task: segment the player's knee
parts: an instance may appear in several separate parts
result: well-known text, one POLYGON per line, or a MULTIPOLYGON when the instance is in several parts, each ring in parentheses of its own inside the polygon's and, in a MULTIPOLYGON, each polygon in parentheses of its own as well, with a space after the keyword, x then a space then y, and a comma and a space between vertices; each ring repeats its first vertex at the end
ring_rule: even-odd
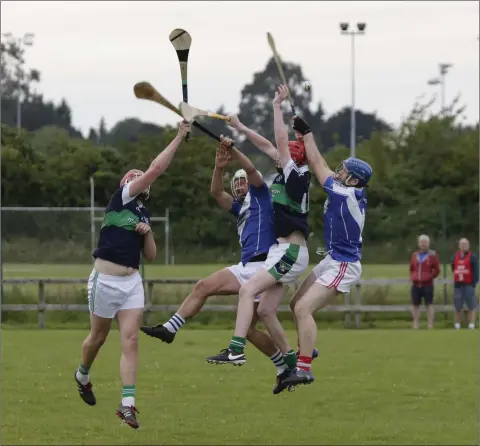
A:
POLYGON ((251 286, 247 283, 245 283, 240 287, 239 294, 239 299, 250 299, 253 301, 255 295, 254 291, 251 286))
POLYGON ((108 333, 100 331, 96 331, 98 332, 91 332, 90 334, 84 342, 84 345, 89 344, 99 348, 105 343, 108 333))
POLYGON ((136 332, 130 332, 132 333, 127 333, 123 335, 121 340, 122 346, 122 350, 125 351, 136 351, 138 348, 138 333, 136 332))
POLYGON ((310 313, 309 307, 302 302, 303 301, 298 301, 294 306, 293 311, 296 318, 301 318, 309 315, 310 313))
POLYGON ((260 305, 257 310, 257 314, 259 318, 263 321, 274 316, 276 316, 276 309, 268 306, 267 305, 263 306, 260 305))
POLYGON ((193 293, 196 297, 201 298, 205 298, 212 294, 215 290, 211 283, 208 280, 202 279, 195 284, 193 291, 193 293))

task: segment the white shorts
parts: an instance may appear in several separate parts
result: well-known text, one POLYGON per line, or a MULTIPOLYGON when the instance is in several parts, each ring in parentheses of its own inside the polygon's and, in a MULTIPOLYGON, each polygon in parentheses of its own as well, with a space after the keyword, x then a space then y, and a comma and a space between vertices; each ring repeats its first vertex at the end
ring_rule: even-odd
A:
POLYGON ((286 243, 272 245, 269 251, 268 256, 264 264, 264 266, 268 271, 278 282, 286 284, 296 281, 304 272, 307 268, 309 264, 309 254, 306 246, 286 243))
MULTIPOLYGON (((227 267, 237 279, 240 285, 242 285, 248 281, 259 269, 263 267, 264 262, 249 262, 244 265, 240 262, 236 265, 234 265, 227 267)), ((256 296, 254 300, 256 302, 260 302, 260 296, 256 296)))
POLYGON ((144 290, 141 275, 137 272, 130 276, 113 276, 100 273, 94 269, 90 275, 88 282, 88 299, 90 312, 102 318, 113 319, 120 310, 144 308, 145 303, 144 290))
POLYGON ((342 262, 334 260, 328 254, 312 271, 317 278, 316 282, 329 288, 333 288, 342 293, 349 293, 352 286, 353 286, 360 280, 362 272, 362 267, 360 261, 354 262, 342 262))

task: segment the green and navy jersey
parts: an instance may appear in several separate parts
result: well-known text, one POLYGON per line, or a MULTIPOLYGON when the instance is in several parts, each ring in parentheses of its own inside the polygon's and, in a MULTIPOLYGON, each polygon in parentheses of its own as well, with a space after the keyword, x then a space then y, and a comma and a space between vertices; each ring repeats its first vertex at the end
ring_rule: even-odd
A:
POLYGON ((275 178, 271 187, 271 192, 273 201, 274 211, 275 229, 276 237, 287 237, 295 231, 300 231, 307 240, 309 233, 308 221, 309 203, 309 191, 311 176, 307 166, 298 167, 292 159, 285 166, 282 173, 278 174, 275 178))
POLYGON ((232 206, 231 213, 237 217, 237 227, 241 249, 241 261, 244 266, 249 260, 261 254, 267 254, 271 246, 276 243, 274 224, 274 215, 271 195, 267 186, 264 184, 258 187, 251 185, 247 194, 242 202, 234 199, 232 206))
POLYGON ((150 224, 150 215, 147 209, 134 197, 129 196, 129 182, 126 185, 116 191, 108 204, 100 232, 98 247, 92 255, 96 258, 100 258, 121 265, 138 269, 140 261, 140 253, 144 245, 144 236, 135 231, 136 226, 139 222, 150 224))

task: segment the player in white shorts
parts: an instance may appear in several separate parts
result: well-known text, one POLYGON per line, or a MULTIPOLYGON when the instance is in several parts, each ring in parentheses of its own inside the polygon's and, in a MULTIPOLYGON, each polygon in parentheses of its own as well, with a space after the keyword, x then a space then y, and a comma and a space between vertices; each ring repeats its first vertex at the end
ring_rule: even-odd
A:
POLYGON ((120 373, 122 384, 122 399, 116 413, 126 424, 136 429, 139 425, 136 415, 135 392, 138 358, 138 332, 144 308, 144 291, 141 277, 138 271, 141 250, 146 260, 153 261, 156 256, 156 246, 150 227, 150 215, 143 202, 148 199, 151 185, 168 167, 174 155, 190 128, 187 123, 181 123, 176 137, 152 162, 146 172, 134 169, 126 173, 120 182, 120 186, 114 193, 107 206, 99 237, 98 247, 93 254, 95 260, 94 267, 88 282, 88 298, 90 313, 91 329, 82 346, 82 358, 79 366, 75 373, 75 379, 79 393, 84 402, 92 406, 96 404, 89 373, 92 365, 111 328, 112 321, 115 317, 119 326, 121 345, 120 373))
MULTIPOLYGON (((232 214, 237 218, 237 227, 241 251, 241 260, 238 264, 222 269, 199 281, 174 315, 166 323, 154 326, 145 326, 140 328, 144 333, 167 343, 172 343, 179 329, 184 325, 186 320, 194 317, 200 312, 208 297, 216 295, 237 295, 241 286, 250 279, 255 272, 262 268, 271 246, 276 243, 273 218, 273 207, 270 193, 261 175, 248 158, 235 148, 230 148, 231 140, 222 138, 222 145, 217 151, 211 185, 211 194, 223 210, 232 214), (242 169, 236 172, 231 181, 231 195, 223 189, 224 170, 231 159, 236 160, 242 169)), ((255 328, 257 317, 249 328, 247 337, 259 350, 269 357, 276 367, 278 376, 285 370, 282 354, 269 336, 261 330, 255 328)), ((258 294, 255 299, 257 308, 261 299, 258 294)))
POLYGON ((365 189, 372 175, 372 170, 369 164, 357 158, 351 157, 343 161, 334 173, 330 170, 315 143, 313 135, 308 125, 298 117, 294 119, 294 128, 303 133, 308 159, 318 181, 328 195, 324 208, 324 236, 327 255, 312 271, 302 284, 291 302, 295 317, 299 339, 300 354, 296 370, 282 381, 283 387, 290 387, 300 384, 309 384, 315 380, 311 370, 311 352, 316 340, 317 329, 313 314, 320 309, 325 307, 337 293, 347 293, 360 280, 362 271, 361 262, 362 236, 367 205, 365 189))
MULTIPOLYGON (((284 285, 291 283, 300 277, 308 266, 309 256, 306 243, 309 233, 308 224, 310 173, 306 164, 306 155, 302 135, 296 131, 297 141, 288 141, 288 133, 284 122, 281 104, 287 98, 288 90, 286 86, 280 86, 273 101, 275 138, 278 150, 267 140, 262 144, 256 144, 259 149, 276 161, 279 172, 275 178, 271 187, 275 219, 275 235, 278 241, 270 249, 264 267, 255 273, 240 289, 235 332, 227 349, 222 350, 218 355, 208 357, 207 362, 221 364, 229 363, 242 364, 246 362, 244 351, 246 336, 254 314, 254 297, 260 293, 264 293, 260 305, 268 305, 270 314, 275 314, 285 293, 284 285)), ((272 318, 268 322, 264 321, 270 335, 284 354, 284 360, 290 370, 294 370, 298 357, 286 340, 283 329, 277 318, 272 318)), ((245 132, 245 127, 232 115, 229 124, 245 132)), ((312 345, 311 354, 314 350, 312 345)))

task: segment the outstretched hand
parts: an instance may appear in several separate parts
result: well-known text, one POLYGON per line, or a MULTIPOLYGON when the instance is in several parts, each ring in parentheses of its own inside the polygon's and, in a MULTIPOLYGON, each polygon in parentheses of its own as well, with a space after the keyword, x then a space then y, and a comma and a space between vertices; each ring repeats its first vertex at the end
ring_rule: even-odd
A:
POLYGON ((231 155, 229 150, 221 145, 217 150, 216 155, 215 162, 215 166, 220 169, 222 169, 226 167, 230 161, 231 159, 231 155))
POLYGON ((277 92, 275 93, 275 97, 273 101, 273 104, 278 106, 281 105, 284 100, 288 98, 289 91, 287 86, 283 85, 279 85, 277 92))

